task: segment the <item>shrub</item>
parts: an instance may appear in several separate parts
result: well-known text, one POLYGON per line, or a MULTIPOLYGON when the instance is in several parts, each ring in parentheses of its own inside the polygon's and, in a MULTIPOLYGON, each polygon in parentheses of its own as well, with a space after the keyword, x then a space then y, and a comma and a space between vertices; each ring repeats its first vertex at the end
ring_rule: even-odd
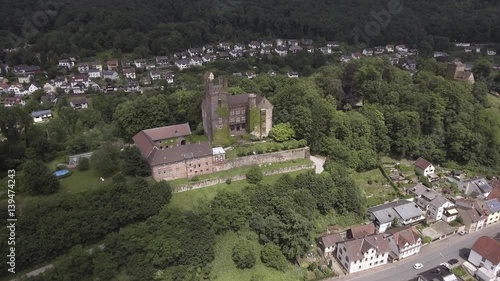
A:
POLYGON ((57 172, 58 170, 62 170, 67 169, 67 165, 63 164, 57 164, 56 168, 57 172))
POLYGON ((198 176, 195 176, 191 178, 190 181, 194 182, 198 182, 200 180, 198 176))
POLYGON ((371 179, 368 179, 367 182, 370 186, 373 182, 371 179))
POLYGON ((264 265, 274 268, 281 271, 285 271, 287 265, 287 261, 282 252, 281 251, 280 247, 275 244, 271 243, 269 243, 264 246, 264 248, 261 252, 261 261, 262 261, 264 265))
POLYGON ((227 178, 225 182, 228 186, 229 185, 232 183, 232 179, 231 178, 227 178))
POLYGON ((250 169, 250 171, 246 174, 246 178, 248 182, 252 184, 256 184, 263 180, 263 176, 262 172, 260 168, 256 166, 255 166, 250 169))
POLYGON ((79 162, 77 166, 78 170, 81 171, 85 171, 89 170, 90 166, 90 162, 88 158, 82 158, 79 162))
POLYGON ((243 269, 247 268, 251 268, 255 265, 256 261, 255 253, 254 252, 252 246, 248 240, 243 240, 243 239, 238 241, 236 245, 234 247, 232 253, 232 258, 238 268, 243 269))

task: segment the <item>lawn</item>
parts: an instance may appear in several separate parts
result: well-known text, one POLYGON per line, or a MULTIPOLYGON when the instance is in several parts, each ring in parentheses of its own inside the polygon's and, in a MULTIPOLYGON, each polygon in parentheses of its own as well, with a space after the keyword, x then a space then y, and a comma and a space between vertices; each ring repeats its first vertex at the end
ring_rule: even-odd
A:
POLYGON ((500 98, 498 97, 496 97, 490 94, 488 94, 487 98, 490 103, 492 107, 500 110, 500 98))
POLYGON ((218 237, 215 247, 215 258, 211 265, 212 265, 211 279, 221 281, 233 281, 238 280, 245 281, 254 280, 273 281, 299 281, 301 276, 304 276, 304 271, 290 264, 289 268, 283 272, 264 266, 260 260, 260 252, 263 247, 258 242, 256 233, 246 232, 238 233, 230 232, 218 237), (243 236, 250 240, 253 246, 256 257, 256 265, 250 269, 237 269, 232 259, 232 249, 243 236))
POLYGON ((463 266, 459 266, 452 269, 452 272, 459 277, 460 277, 465 281, 472 281, 476 280, 475 278, 471 276, 463 266))
POLYGON ((366 198, 367 196, 368 206, 370 207, 384 203, 386 201, 391 201, 397 198, 392 187, 384 177, 379 169, 376 169, 365 172, 359 173, 355 172, 351 174, 352 177, 360 188, 364 191, 366 198))
MULTIPOLYGON (((223 178, 223 179, 239 175, 245 175, 253 166, 248 166, 244 167, 232 169, 215 173, 202 175, 196 177, 198 182, 200 180, 219 178, 223 178)), ((293 160, 276 163, 266 166, 262 166, 261 169, 263 172, 276 170, 287 167, 292 167, 310 164, 312 164, 312 161, 307 159, 295 159, 293 160)), ((190 183, 193 183, 192 178, 191 180, 184 178, 183 179, 179 179, 171 181, 170 180, 170 184, 174 187, 190 183)))
MULTIPOLYGON (((170 202, 167 206, 167 208, 178 208, 187 211, 191 210, 203 202, 207 202, 215 197, 218 191, 223 190, 235 191, 236 192, 241 191, 245 186, 251 185, 245 179, 240 181, 235 181, 228 185, 224 183, 208 187, 187 191, 178 193, 174 193, 170 202)), ((281 175, 273 175, 269 176, 265 176, 262 182, 264 184, 273 184, 281 175)), ((296 171, 298 172, 287 173, 293 177, 299 174, 306 172, 304 171, 296 171)))

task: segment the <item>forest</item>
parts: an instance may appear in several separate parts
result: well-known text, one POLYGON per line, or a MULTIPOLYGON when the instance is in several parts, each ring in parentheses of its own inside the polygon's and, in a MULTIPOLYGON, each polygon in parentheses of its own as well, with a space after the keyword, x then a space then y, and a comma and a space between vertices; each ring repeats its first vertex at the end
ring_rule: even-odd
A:
MULTIPOLYGON (((0 143, 1 171, 14 167, 19 169, 20 181, 34 182, 22 174, 24 169, 31 169, 33 161, 49 162, 63 155, 96 151, 89 163, 115 168, 101 171, 111 175, 118 173, 110 186, 84 192, 77 196, 57 193, 57 186, 52 190, 37 190, 37 185, 22 184, 20 192, 43 194, 54 191, 56 197, 39 197, 39 203, 24 207, 19 220, 25 251, 31 252, 18 263, 25 265, 33 265, 56 257, 69 251, 68 257, 53 270, 39 276, 33 280, 112 280, 113 276, 124 274, 135 280, 210 280, 215 240, 226 232, 253 232, 270 253, 260 258, 274 268, 282 268, 282 260, 292 260, 305 254, 314 238, 313 221, 331 212, 339 215, 354 214, 360 221, 365 217, 366 199, 348 173, 355 171, 361 172, 377 168, 383 155, 414 160, 421 156, 435 163, 452 168, 466 169, 487 175, 497 174, 500 169, 500 113, 491 106, 488 96, 488 86, 499 81, 499 74, 478 64, 473 68, 478 82, 470 84, 444 79, 446 65, 433 59, 420 61, 418 73, 412 75, 381 58, 370 58, 341 65, 324 65, 308 77, 293 79, 261 73, 254 79, 230 77, 230 93, 252 92, 268 97, 274 106, 274 124, 289 123, 294 130, 296 139, 306 139, 312 153, 327 156, 326 173, 321 175, 305 174, 293 178, 285 176, 272 185, 256 183, 236 194, 222 192, 213 199, 188 212, 168 208, 171 190, 168 184, 152 184, 139 177, 148 176, 141 167, 125 163, 140 163, 137 151, 126 151, 127 159, 111 144, 119 140, 130 143, 130 137, 139 130, 158 126, 188 122, 196 134, 202 134, 200 106, 203 95, 202 73, 193 71, 181 74, 179 80, 184 86, 141 95, 121 93, 114 94, 87 93, 92 102, 90 108, 78 111, 71 109, 63 96, 55 106, 39 104, 40 93, 35 93, 24 107, 0 108, 0 129, 6 140, 0 143), (53 108, 56 118, 44 124, 32 124, 29 112, 40 108, 53 108), (362 97, 364 104, 360 109, 342 101, 352 95, 362 97), (102 241, 104 248, 88 252, 82 246, 102 241)), ((244 268, 250 266, 259 253, 249 254, 244 246, 234 250, 235 262, 244 268)), ((216 76, 225 73, 215 70, 216 76)))
MULTIPOLYGON (((350 44, 356 43, 353 31, 355 27, 364 30, 367 24, 376 19, 373 15, 389 10, 388 5, 394 1, 403 9, 390 17, 377 34, 370 38, 370 45, 384 45, 388 43, 402 43, 422 49, 443 50, 449 42, 462 41, 478 43, 500 43, 500 2, 496 0, 463 1, 441 0, 437 1, 429 0, 416 1, 402 0, 384 1, 340 0, 324 1, 280 0, 268 1, 262 0, 248 1, 226 0, 176 0, 166 1, 148 0, 144 1, 86 0, 77 1, 57 0, 50 1, 20 0, 3 2, 0 17, 0 49, 22 46, 25 43, 36 44, 36 49, 49 57, 67 55, 91 57, 102 51, 114 49, 122 53, 133 53, 138 57, 171 54, 188 48, 226 40, 247 42, 254 40, 276 38, 309 38, 317 40, 334 40, 350 44)), ((5 54, 0 54, 0 60, 4 60, 5 54)))

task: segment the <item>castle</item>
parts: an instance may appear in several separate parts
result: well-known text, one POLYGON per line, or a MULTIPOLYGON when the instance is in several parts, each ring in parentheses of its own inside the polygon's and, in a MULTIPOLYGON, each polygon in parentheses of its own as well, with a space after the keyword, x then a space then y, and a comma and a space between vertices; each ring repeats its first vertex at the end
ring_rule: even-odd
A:
POLYGON ((204 131, 210 141, 219 144, 223 144, 225 140, 232 136, 240 136, 249 133, 258 138, 267 137, 272 126, 272 114, 273 106, 266 98, 250 93, 235 95, 228 94, 227 78, 219 77, 215 83, 213 73, 208 72, 204 75, 205 85, 205 96, 202 105, 202 114, 204 131))
POLYGON ((462 81, 467 82, 473 84, 475 81, 473 73, 470 71, 466 71, 465 69, 465 65, 458 61, 454 61, 456 62, 450 63, 448 64, 447 71, 447 78, 459 81, 462 81))

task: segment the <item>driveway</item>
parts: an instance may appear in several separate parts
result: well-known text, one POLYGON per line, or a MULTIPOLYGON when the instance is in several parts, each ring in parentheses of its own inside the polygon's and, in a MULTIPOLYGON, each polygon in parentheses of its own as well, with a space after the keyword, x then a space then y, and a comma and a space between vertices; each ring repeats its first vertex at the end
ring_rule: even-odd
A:
POLYGON ((320 156, 312 156, 311 154, 310 159, 312 160, 316 167, 315 170, 316 174, 320 174, 324 170, 323 166, 325 162, 325 158, 320 156))

